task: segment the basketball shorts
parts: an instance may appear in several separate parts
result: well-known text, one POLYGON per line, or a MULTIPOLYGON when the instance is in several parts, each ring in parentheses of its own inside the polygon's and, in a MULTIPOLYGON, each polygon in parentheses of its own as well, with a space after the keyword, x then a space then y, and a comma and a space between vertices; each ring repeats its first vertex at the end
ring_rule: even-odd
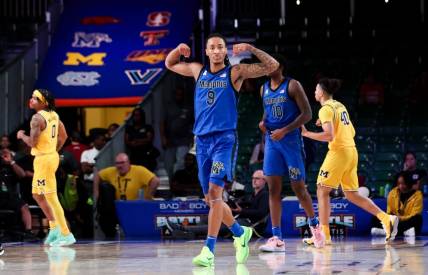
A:
POLYGON ((347 147, 333 150, 329 150, 320 169, 317 180, 317 184, 328 187, 336 189, 341 185, 344 191, 357 191, 359 186, 358 183, 357 171, 358 159, 358 155, 357 151, 355 147, 347 147))
POLYGON ((196 156, 199 170, 198 173, 199 180, 204 194, 207 195, 209 188, 209 182, 213 183, 223 188, 225 181, 229 182, 233 181, 234 172, 236 161, 238 145, 237 140, 236 132, 232 130, 229 131, 219 132, 196 137, 196 156))
POLYGON ((304 154, 304 150, 302 138, 300 134, 287 135, 279 141, 273 141, 267 132, 265 139, 265 147, 263 169, 265 176, 281 176, 288 175, 291 182, 296 181, 305 180, 304 154))
POLYGON ((32 184, 32 193, 41 195, 42 194, 47 194, 52 193, 57 191, 56 180, 55 174, 59 164, 59 156, 57 152, 54 153, 37 156, 34 159, 33 168, 34 166, 34 172, 32 184))

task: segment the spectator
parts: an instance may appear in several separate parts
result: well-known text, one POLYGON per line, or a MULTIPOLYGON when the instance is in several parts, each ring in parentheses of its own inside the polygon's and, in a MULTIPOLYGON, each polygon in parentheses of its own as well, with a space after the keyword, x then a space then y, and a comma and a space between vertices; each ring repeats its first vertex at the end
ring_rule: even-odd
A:
POLYGON ((107 140, 110 140, 115 132, 119 127, 119 124, 115 123, 113 123, 109 125, 107 129, 107 134, 106 136, 107 140))
POLYGON ((71 143, 66 146, 63 150, 69 152, 73 155, 76 162, 79 163, 80 163, 81 159, 81 156, 83 152, 89 149, 90 148, 86 145, 81 143, 81 137, 79 133, 80 132, 75 131, 73 132, 72 133, 70 139, 71 139, 71 143))
MULTIPOLYGON (((266 181, 262 170, 256 170, 252 176, 252 185, 254 192, 250 198, 239 200, 235 203, 235 207, 231 207, 233 215, 238 215, 237 218, 238 222, 243 225, 249 225, 253 224, 267 216, 269 213, 269 194, 265 187, 266 181)), ((267 224, 263 224, 262 227, 266 225, 267 224)))
POLYGON ((131 165, 129 158, 125 153, 119 153, 115 159, 115 167, 110 167, 100 170, 96 175, 94 179, 94 197, 98 202, 99 225, 107 237, 114 237, 116 232, 115 227, 117 223, 117 218, 115 214, 114 200, 137 200, 139 197, 139 190, 144 189, 144 198, 150 200, 153 196, 160 182, 158 177, 143 166, 135 165, 131 165), (106 184, 101 184, 102 182, 106 182, 106 184))
POLYGON ((81 169, 83 173, 83 178, 85 182, 85 184, 90 185, 92 185, 94 174, 95 159, 99 152, 104 146, 106 142, 105 140, 105 136, 102 134, 98 134, 94 136, 94 144, 93 148, 83 151, 81 157, 81 169))
MULTIPOLYGON (((390 191, 387 201, 387 213, 398 217, 400 221, 398 225, 398 235, 410 236, 411 237, 420 234, 422 225, 423 197, 421 190, 415 190, 414 185, 418 183, 412 176, 413 174, 409 171, 404 171, 398 174, 397 181, 397 186, 390 191)), ((373 221, 372 235, 385 235, 385 232, 377 219, 373 221)))
POLYGON ((417 161, 415 153, 409 151, 405 153, 403 163, 403 171, 409 171, 411 175, 412 179, 416 181, 416 184, 413 185, 414 190, 420 190, 422 184, 424 184, 426 180, 427 174, 427 172, 423 169, 421 169, 417 168, 417 161))
POLYGON ((15 152, 11 150, 11 144, 8 134, 7 136, 6 134, 1 136, 0 146, 0 150, 6 149, 10 150, 8 151, 13 155, 11 156, 15 156, 15 152))
POLYGON ((263 133, 261 139, 260 143, 256 144, 253 149, 251 157, 249 163, 251 164, 249 165, 257 164, 261 164, 263 163, 264 155, 265 137, 265 136, 263 133))
POLYGON ((170 188, 171 188, 171 192, 174 197, 197 196, 202 197, 202 192, 199 181, 198 176, 198 170, 195 155, 188 153, 185 156, 184 169, 179 170, 175 172, 174 176, 172 178, 170 188))
POLYGON ((37 205, 37 204, 33 197, 32 192, 32 183, 34 171, 33 170, 33 166, 34 156, 30 154, 31 148, 21 140, 18 140, 19 150, 15 156, 15 159, 18 165, 23 169, 25 174, 24 177, 19 177, 20 189, 21 198, 29 205, 37 205))
MULTIPOLYGON (((24 227, 24 238, 27 239, 33 240, 36 238, 31 231, 32 227, 32 220, 30 211, 27 203, 23 201, 20 197, 18 189, 18 178, 21 178, 25 176, 25 171, 15 162, 11 153, 8 149, 1 149, 0 176, 0 209, 3 209, 15 211, 17 215, 21 217, 24 227)), ((18 223, 18 221, 8 221, 14 223, 18 223)))
POLYGON ((170 180, 175 172, 184 168, 184 158, 187 152, 189 151, 193 136, 192 132, 193 120, 193 109, 185 103, 185 90, 181 87, 177 87, 175 90, 174 99, 166 103, 165 106, 160 126, 160 130, 161 140, 164 151, 164 162, 168 175, 170 180))
POLYGON ((151 171, 155 171, 157 164, 157 158, 160 154, 158 149, 154 147, 153 143, 154 135, 154 131, 152 126, 145 123, 145 116, 144 111, 140 108, 135 108, 132 114, 132 118, 130 124, 126 127, 125 134, 125 143, 130 154, 130 159, 131 163, 137 165, 141 165, 145 167, 151 171))
POLYGON ((373 73, 369 73, 366 79, 362 84, 360 87, 359 94, 360 99, 359 97, 360 104, 381 105, 383 105, 384 101, 384 84, 376 80, 373 73))

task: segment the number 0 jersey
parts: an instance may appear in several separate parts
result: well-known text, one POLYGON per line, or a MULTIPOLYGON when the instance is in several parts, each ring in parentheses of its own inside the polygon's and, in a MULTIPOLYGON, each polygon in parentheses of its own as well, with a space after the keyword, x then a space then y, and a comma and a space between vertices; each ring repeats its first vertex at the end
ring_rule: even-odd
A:
POLYGON ((46 127, 41 132, 36 145, 32 148, 31 153, 34 156, 42 155, 51 153, 56 152, 58 134, 59 118, 58 114, 53 111, 48 112, 43 110, 38 112, 44 119, 46 123, 46 127))
MULTIPOLYGON (((286 77, 282 82, 277 88, 273 90, 270 86, 270 80, 263 84, 263 88, 262 95, 265 117, 264 121, 267 129, 272 131, 273 130, 281 128, 291 123, 300 115, 300 111, 295 101, 289 96, 288 89, 289 83, 293 79, 286 77)), ((296 134, 300 133, 298 128, 287 134, 296 134)))
POLYGON ((322 123, 328 122, 332 122, 334 130, 334 138, 329 144, 329 149, 332 150, 345 147, 355 147, 354 137, 355 135, 355 130, 351 121, 350 120, 349 114, 345 106, 341 103, 335 100, 332 99, 325 101, 323 105, 319 111, 319 118, 322 123))
POLYGON ((194 98, 195 114, 194 135, 200 136, 212 133, 230 130, 235 130, 237 126, 237 92, 232 85, 231 76, 231 66, 226 66, 225 68, 215 73, 210 72, 209 67, 203 67, 196 82, 194 98))

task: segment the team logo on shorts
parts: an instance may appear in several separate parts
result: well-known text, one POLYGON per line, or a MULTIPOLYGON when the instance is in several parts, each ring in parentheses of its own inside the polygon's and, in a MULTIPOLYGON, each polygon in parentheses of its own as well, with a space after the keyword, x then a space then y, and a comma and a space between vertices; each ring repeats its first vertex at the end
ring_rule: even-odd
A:
POLYGON ((319 176, 326 178, 328 177, 329 172, 328 171, 320 170, 319 176))
POLYGON ((296 180, 299 176, 300 176, 301 172, 299 168, 291 167, 290 165, 289 170, 289 175, 290 179, 296 180))
POLYGON ((211 173, 214 175, 218 175, 222 172, 221 171, 225 170, 224 165, 222 162, 216 161, 215 161, 212 166, 211 173))
POLYGON ((40 186, 45 186, 46 184, 45 179, 38 180, 37 178, 37 185, 40 186))

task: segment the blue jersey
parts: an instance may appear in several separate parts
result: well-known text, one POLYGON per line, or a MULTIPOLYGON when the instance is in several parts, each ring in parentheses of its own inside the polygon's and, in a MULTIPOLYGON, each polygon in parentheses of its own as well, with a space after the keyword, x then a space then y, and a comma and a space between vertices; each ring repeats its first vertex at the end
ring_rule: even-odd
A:
POLYGON ((193 131, 196 136, 200 136, 212 133, 230 130, 236 130, 237 124, 237 92, 232 85, 231 76, 231 66, 227 66, 216 73, 211 73, 208 67, 203 67, 196 82, 194 99, 195 111, 195 122, 193 131))
MULTIPOLYGON (((274 91, 270 87, 270 81, 264 82, 262 94, 265 117, 264 121, 267 129, 271 131, 277 129, 281 128, 289 124, 295 120, 300 114, 300 110, 297 105, 295 101, 290 97, 288 92, 288 88, 291 78, 286 77, 283 81, 274 91)), ((295 134, 299 133, 299 129, 296 129, 288 134, 295 134)))

